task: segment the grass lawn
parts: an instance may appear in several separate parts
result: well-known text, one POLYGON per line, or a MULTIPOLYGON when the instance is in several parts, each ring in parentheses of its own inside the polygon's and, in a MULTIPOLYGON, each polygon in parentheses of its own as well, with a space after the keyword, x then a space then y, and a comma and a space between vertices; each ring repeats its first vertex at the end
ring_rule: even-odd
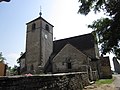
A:
POLYGON ((111 84, 114 80, 114 78, 110 79, 101 79, 96 81, 97 86, 98 85, 105 84, 111 84))

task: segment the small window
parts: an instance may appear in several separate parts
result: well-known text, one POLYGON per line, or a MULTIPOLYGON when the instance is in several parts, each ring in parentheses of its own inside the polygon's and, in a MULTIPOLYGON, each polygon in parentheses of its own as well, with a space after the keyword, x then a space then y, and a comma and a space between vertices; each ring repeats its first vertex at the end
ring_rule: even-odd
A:
POLYGON ((36 28, 36 24, 34 22, 32 25, 32 30, 35 30, 36 28))
POLYGON ((48 31, 49 31, 49 27, 46 23, 45 29, 48 31))
POLYGON ((67 68, 70 69, 72 69, 72 65, 71 62, 68 62, 67 64, 67 68))

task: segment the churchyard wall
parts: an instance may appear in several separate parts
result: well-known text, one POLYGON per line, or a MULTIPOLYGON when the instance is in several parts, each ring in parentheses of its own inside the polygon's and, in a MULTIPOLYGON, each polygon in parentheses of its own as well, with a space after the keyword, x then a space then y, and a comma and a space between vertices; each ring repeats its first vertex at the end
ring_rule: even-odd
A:
POLYGON ((0 90, 82 90, 83 87, 89 85, 89 80, 88 73, 86 72, 76 72, 72 73, 67 73, 55 74, 51 74, 35 75, 31 76, 30 74, 23 76, 14 76, 4 77, 0 77, 0 90))

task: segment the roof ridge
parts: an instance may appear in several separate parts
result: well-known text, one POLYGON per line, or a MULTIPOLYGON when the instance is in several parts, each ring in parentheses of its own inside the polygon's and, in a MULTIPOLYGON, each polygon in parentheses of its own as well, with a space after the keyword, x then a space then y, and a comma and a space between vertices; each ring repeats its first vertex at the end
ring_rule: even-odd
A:
POLYGON ((78 37, 81 37, 92 34, 93 33, 89 33, 81 35, 80 35, 69 37, 57 40, 53 41, 54 42, 63 40, 70 39, 78 37))

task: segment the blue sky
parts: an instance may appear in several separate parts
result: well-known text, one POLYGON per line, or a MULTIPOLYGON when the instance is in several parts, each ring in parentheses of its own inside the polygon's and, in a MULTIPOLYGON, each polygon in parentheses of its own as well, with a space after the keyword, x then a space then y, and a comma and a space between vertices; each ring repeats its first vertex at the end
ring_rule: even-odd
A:
POLYGON ((40 7, 41 5, 42 9, 42 17, 52 24, 53 26, 54 24, 54 37, 56 37, 56 39, 60 39, 89 33, 93 30, 87 28, 87 25, 92 23, 92 21, 103 16, 103 14, 102 13, 95 15, 93 12, 91 13, 87 16, 86 17, 83 15, 78 14, 77 12, 79 8, 80 3, 78 3, 78 0, 23 0, 11 0, 11 2, 1 2, 0 5, 0 52, 2 52, 4 57, 6 58, 6 61, 10 67, 17 63, 16 62, 17 58, 19 58, 20 54, 20 53, 25 51, 26 35, 26 23, 38 17, 39 17, 40 7))
POLYGON ((46 2, 47 3, 47 7, 44 7, 46 15, 44 16, 48 18, 49 16, 46 14, 50 13, 52 2, 51 4, 50 0, 34 0, 36 1, 30 0, 24 0, 24 2, 21 0, 11 0, 11 2, 1 2, 0 5, 0 38, 0 52, 2 52, 4 57, 6 58, 6 63, 7 61, 8 65, 14 66, 12 65, 16 64, 16 59, 19 57, 20 53, 25 51, 25 45, 26 39, 25 41, 26 27, 26 23, 35 18, 39 16, 40 6, 46 6, 46 2), (49 8, 49 9, 46 8, 50 7, 49 8))

